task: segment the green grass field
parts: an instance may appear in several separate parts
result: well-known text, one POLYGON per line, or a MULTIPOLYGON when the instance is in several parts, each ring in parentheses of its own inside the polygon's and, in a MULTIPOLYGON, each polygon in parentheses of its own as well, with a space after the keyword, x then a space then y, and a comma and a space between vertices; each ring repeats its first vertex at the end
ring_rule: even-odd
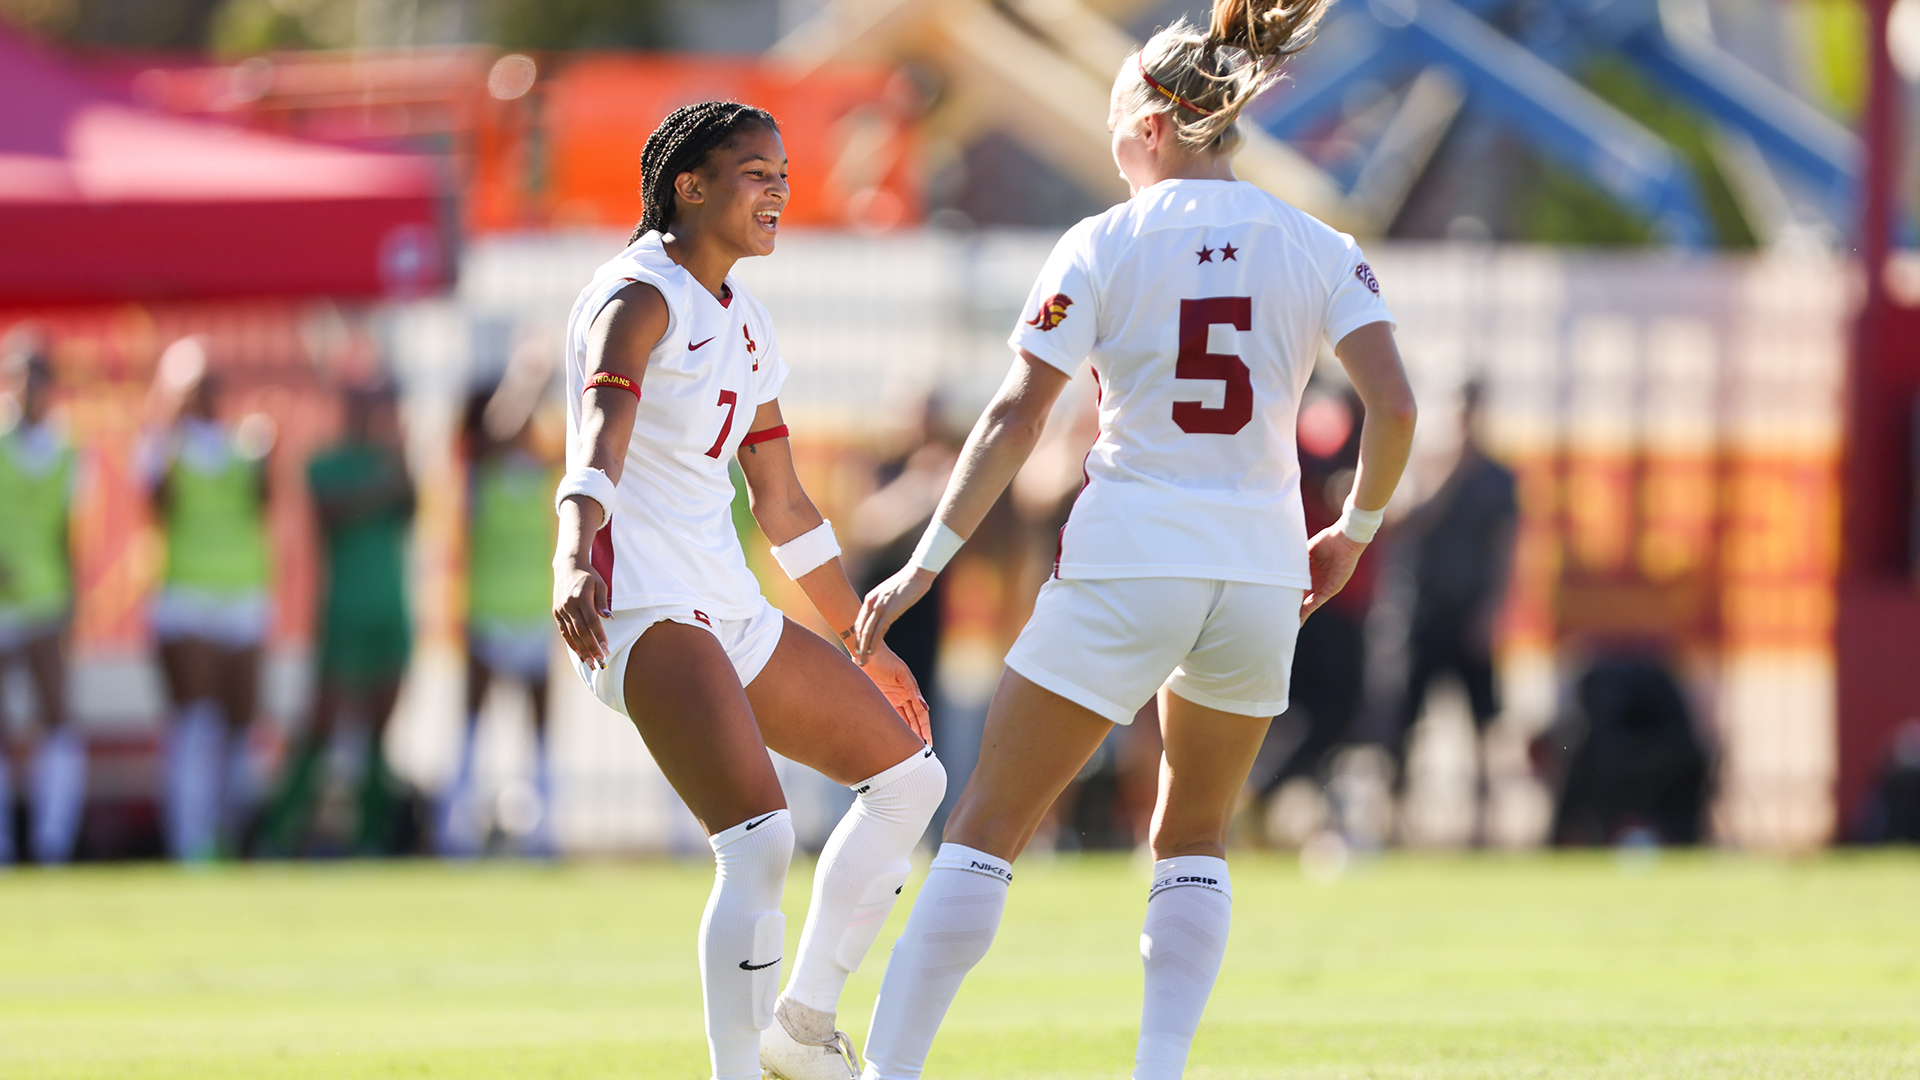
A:
MULTIPOLYGON (((1607 857, 1386 858, 1326 885, 1305 881, 1290 858, 1238 856, 1231 952, 1188 1070, 1193 1077, 1385 1078, 1578 1077, 1872 1078, 1920 1076, 1920 859, 1911 854, 1777 861, 1710 854, 1667 856, 1636 870, 1607 857)), ((291 865, 180 871, 159 866, 0 873, 0 1078, 408 1077, 705 1078, 693 936, 710 875, 701 863, 644 862, 577 866, 291 865)), ((1141 982, 1137 945, 1145 872, 1122 857, 1021 862, 1001 938, 959 998, 928 1069, 929 1078, 1126 1077, 1141 982)), ((845 999, 842 1024, 860 1041, 885 956, 905 913, 904 904, 845 999)), ((786 908, 797 935, 810 867, 797 862, 786 908)))

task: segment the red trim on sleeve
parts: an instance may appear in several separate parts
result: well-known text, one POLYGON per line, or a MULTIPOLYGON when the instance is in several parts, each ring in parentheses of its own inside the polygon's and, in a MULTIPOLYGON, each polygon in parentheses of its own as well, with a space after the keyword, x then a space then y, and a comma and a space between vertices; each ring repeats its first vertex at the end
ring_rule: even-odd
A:
POLYGON ((742 448, 775 439, 790 437, 788 425, 783 424, 775 427, 749 433, 743 440, 741 444, 742 448))
POLYGON ((615 388, 625 390, 633 394, 637 400, 641 398, 641 392, 637 384, 629 378, 610 372, 598 372, 585 381, 583 392, 601 387, 615 388))

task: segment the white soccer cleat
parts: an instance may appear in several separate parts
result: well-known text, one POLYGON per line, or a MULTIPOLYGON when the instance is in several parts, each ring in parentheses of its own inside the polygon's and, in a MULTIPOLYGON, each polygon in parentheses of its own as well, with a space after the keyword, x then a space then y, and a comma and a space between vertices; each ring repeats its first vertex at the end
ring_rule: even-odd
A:
POLYGON ((760 1056, 765 1075, 773 1080, 858 1080, 859 1063, 850 1038, 834 1026, 835 1016, 783 998, 776 1003, 775 1022, 762 1032, 760 1056))

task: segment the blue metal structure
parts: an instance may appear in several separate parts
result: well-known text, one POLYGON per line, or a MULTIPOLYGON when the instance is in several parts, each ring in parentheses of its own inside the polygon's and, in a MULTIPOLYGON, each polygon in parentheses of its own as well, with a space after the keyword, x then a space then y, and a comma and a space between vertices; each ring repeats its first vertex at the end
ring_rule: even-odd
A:
POLYGON ((1861 148, 1854 134, 1709 42, 1674 39, 1663 26, 1655 0, 1553 0, 1516 9, 1510 0, 1367 0, 1344 11, 1326 30, 1327 48, 1304 54, 1287 91, 1273 96, 1256 120, 1277 137, 1299 140, 1339 113, 1351 93, 1369 84, 1402 82, 1435 65, 1454 76, 1466 92, 1466 115, 1512 130, 1538 153, 1589 178, 1679 246, 1702 246, 1714 238, 1692 168, 1662 139, 1583 87, 1566 70, 1604 51, 1624 57, 1641 72, 1722 125, 1744 132, 1771 162, 1807 180, 1836 224, 1849 222, 1857 190, 1861 148), (1495 28, 1495 20, 1513 28, 1511 35, 1495 28))

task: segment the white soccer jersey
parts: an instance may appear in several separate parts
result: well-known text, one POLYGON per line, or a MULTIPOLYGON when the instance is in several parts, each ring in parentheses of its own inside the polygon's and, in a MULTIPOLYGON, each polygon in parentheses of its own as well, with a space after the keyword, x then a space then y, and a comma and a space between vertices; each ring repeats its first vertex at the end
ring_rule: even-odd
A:
POLYGON ((659 234, 652 231, 600 268, 574 305, 567 332, 568 467, 584 467, 587 450, 579 438, 590 325, 611 298, 630 283, 643 282, 657 288, 669 308, 669 327, 652 352, 641 382, 641 396, 610 522, 594 540, 593 563, 610 585, 613 610, 686 604, 716 619, 743 619, 763 606, 758 582, 747 567, 730 512, 734 492, 728 469, 760 405, 776 399, 788 371, 778 352, 768 312, 731 277, 725 279, 730 299, 719 301, 664 252, 659 234))
POLYGON ((1160 182, 1106 212, 1078 223, 1057 243, 1009 343, 1067 373, 1089 358, 1100 387, 1099 436, 1086 463, 1087 481, 1062 532, 1055 570, 1060 578, 1194 577, 1310 588, 1295 432, 1297 406, 1324 338, 1335 343, 1364 324, 1393 321, 1355 241, 1247 182, 1183 179, 1160 182))

